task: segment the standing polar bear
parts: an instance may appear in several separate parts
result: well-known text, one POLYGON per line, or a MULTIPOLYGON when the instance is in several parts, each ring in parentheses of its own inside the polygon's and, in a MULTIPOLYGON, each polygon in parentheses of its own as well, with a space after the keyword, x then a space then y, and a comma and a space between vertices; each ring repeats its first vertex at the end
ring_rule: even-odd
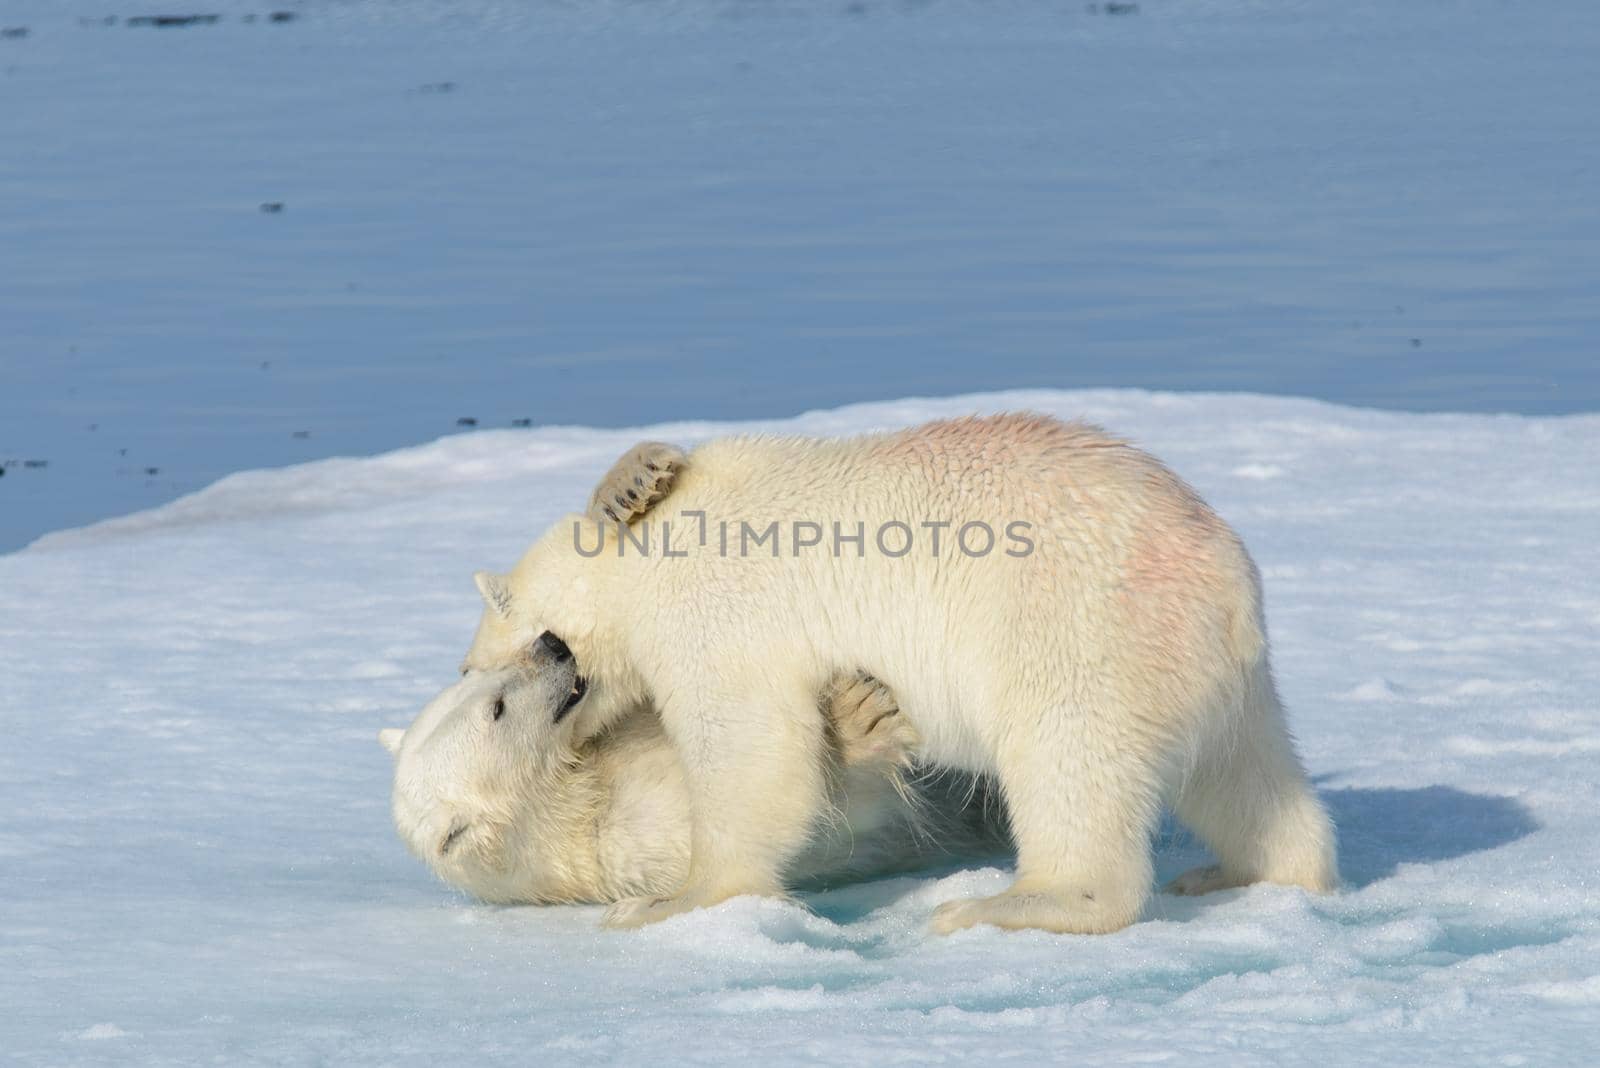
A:
POLYGON ((609 926, 635 926, 741 894, 777 894, 784 869, 804 846, 826 796, 823 726, 814 697, 838 672, 860 665, 886 682, 920 737, 923 761, 994 777, 1002 792, 1019 857, 1015 883, 1001 895, 940 905, 933 927, 943 933, 979 924, 1083 933, 1115 931, 1137 920, 1152 883, 1150 838, 1164 800, 1211 846, 1219 865, 1182 875, 1174 888, 1194 894, 1264 880, 1328 891, 1336 882, 1333 830, 1296 757, 1270 673, 1257 571, 1237 536, 1184 482, 1148 454, 1095 428, 1030 414, 936 422, 894 433, 835 440, 743 436, 713 441, 690 453, 647 521, 626 527, 574 516, 555 525, 503 580, 489 579, 490 600, 465 666, 490 671, 514 664, 545 634, 569 647, 582 675, 571 712, 581 733, 597 733, 625 711, 653 702, 678 755, 688 787, 692 833, 688 876, 674 897, 623 899, 606 914, 609 926))

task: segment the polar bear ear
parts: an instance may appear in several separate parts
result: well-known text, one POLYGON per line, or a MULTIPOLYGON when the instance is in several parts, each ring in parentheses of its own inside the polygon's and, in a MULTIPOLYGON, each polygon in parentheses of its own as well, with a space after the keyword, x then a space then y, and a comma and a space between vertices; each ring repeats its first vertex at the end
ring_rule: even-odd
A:
POLYGON ((485 570, 474 573, 474 580, 486 606, 504 618, 509 618, 511 613, 511 594, 506 577, 495 575, 485 570))
POLYGON ((388 728, 380 730, 378 734, 378 739, 383 746, 391 755, 398 756, 405 731, 399 728, 388 728))

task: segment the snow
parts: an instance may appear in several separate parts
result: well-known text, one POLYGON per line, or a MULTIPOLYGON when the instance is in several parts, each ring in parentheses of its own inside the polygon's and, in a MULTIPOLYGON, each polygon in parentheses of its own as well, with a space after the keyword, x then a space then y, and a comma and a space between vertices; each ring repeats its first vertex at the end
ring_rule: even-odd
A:
MULTIPOLYGON (((0 753, 0 1048, 18 1063, 748 1063, 1136 1063, 1182 1059, 1246 1064, 1586 1063, 1600 1028, 1600 637, 1598 416, 1538 417, 1385 413, 1265 396, 1039 391, 867 404, 776 422, 480 432, 376 457, 238 474, 167 507, 56 536, 0 560, 0 709, 8 734, 0 753), (1339 825, 1345 889, 1330 897, 1264 886, 1197 899, 1154 898, 1143 923, 1098 939, 977 930, 935 939, 925 927, 937 902, 1002 887, 1004 871, 962 867, 846 887, 791 903, 741 899, 633 934, 599 931, 599 908, 488 908, 458 897, 406 854, 388 823, 389 759, 374 740, 451 679, 479 611, 470 571, 505 566, 630 443, 646 435, 688 444, 738 427, 836 433, 901 425, 943 414, 1022 407, 1093 419, 1133 436, 1181 470, 1244 533, 1263 570, 1279 674, 1307 762, 1339 825)), ((1164 879, 1204 858, 1193 839, 1169 826, 1158 839, 1158 874, 1164 879)))

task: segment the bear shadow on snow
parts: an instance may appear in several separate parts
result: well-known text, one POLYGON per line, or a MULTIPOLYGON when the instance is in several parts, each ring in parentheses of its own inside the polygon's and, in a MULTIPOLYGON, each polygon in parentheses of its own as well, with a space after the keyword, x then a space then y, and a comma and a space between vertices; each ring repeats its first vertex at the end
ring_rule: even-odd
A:
POLYGON ((1335 823, 1338 834, 1341 877, 1346 887, 1361 888, 1393 875, 1402 863, 1426 863, 1448 860, 1512 843, 1538 830, 1540 825, 1525 805, 1512 798, 1467 792, 1450 786, 1437 785, 1413 789, 1385 788, 1344 788, 1319 791, 1335 823))
MULTIPOLYGON (((1418 788, 1339 788, 1318 790, 1337 828, 1342 888, 1358 890, 1393 875, 1401 864, 1439 862, 1504 846, 1539 830, 1540 824, 1523 804, 1511 798, 1473 793, 1449 786, 1437 785, 1418 788)), ((1014 856, 1003 854, 955 856, 902 877, 893 876, 862 883, 833 886, 801 886, 811 909, 836 923, 848 923, 895 902, 921 885, 921 880, 984 867, 1014 865, 1014 856)), ((1202 843, 1169 816, 1164 820, 1156 839, 1155 858, 1159 885, 1197 864, 1208 863, 1202 843)))

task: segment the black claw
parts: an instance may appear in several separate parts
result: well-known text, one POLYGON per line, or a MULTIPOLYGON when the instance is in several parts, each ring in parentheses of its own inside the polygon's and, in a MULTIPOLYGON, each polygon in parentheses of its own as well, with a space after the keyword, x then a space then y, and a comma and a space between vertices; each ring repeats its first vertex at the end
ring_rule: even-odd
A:
POLYGON ((643 487, 644 483, 644 480, 642 476, 639 476, 634 479, 634 487, 643 487))
POLYGON ((614 499, 617 506, 620 507, 626 505, 626 501, 622 494, 617 494, 614 499))

